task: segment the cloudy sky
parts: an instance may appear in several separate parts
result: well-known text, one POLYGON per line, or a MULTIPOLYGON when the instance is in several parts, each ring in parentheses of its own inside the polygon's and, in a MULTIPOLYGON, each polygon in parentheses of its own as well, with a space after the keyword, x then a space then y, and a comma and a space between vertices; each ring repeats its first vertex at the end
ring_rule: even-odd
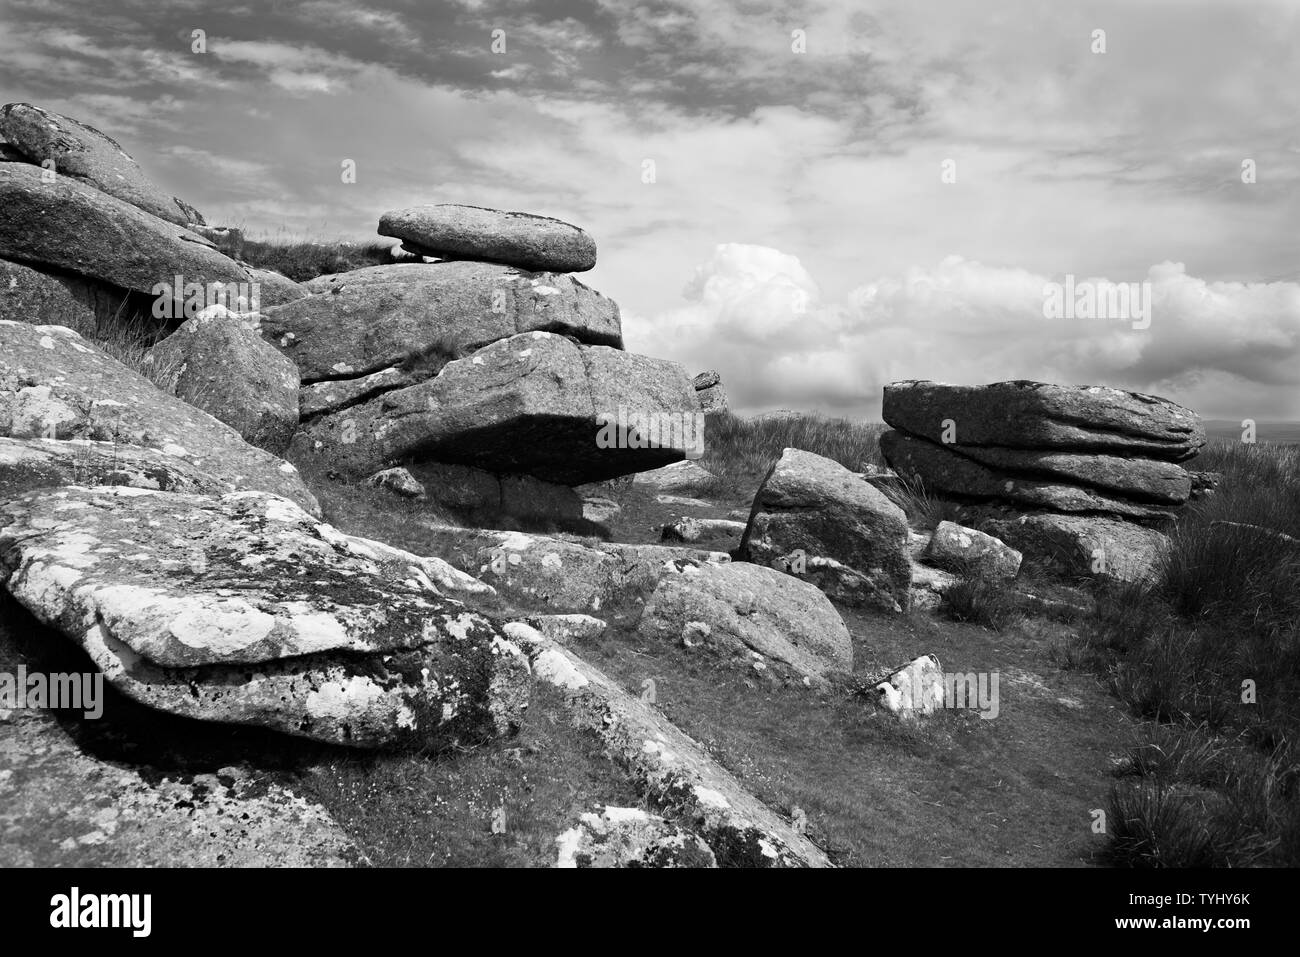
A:
POLYGON ((587 228, 599 242, 600 264, 583 279, 621 303, 629 349, 721 371, 736 409, 796 408, 875 418, 884 382, 911 377, 970 383, 1015 378, 1111 385, 1164 394, 1215 418, 1300 419, 1300 2, 962 0, 672 0, 187 2, 183 0, 0 0, 0 95, 80 117, 118 139, 157 180, 204 211, 210 223, 241 225, 253 236, 371 239, 383 210, 422 203, 458 202, 552 214, 587 228), (1044 318, 1044 285, 1067 278, 1151 284, 1151 322, 1044 318), (357 182, 342 183, 343 161, 356 162, 357 182), (206 52, 194 52, 194 30, 203 30, 206 52))

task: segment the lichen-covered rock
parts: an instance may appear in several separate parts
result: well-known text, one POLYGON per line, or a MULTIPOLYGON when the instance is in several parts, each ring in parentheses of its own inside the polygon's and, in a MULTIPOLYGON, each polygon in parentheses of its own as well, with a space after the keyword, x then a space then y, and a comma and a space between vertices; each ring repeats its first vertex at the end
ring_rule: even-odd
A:
POLYGON ((1013 579, 1018 574, 1022 559, 1022 554, 993 536, 944 520, 936 527, 924 554, 926 560, 941 567, 967 571, 977 571, 994 578, 1013 579))
POLYGON ((249 444, 277 455, 284 454, 298 425, 299 375, 292 362, 262 339, 240 316, 215 305, 183 323, 179 329, 153 347, 149 360, 177 368, 175 391, 176 396, 234 428, 249 444))
POLYGON ((250 283, 249 273, 202 237, 68 177, 57 177, 53 183, 42 182, 41 168, 17 164, 0 164, 0 206, 6 213, 0 220, 0 257, 69 270, 128 290, 151 294, 158 283, 173 284, 177 274, 187 283, 250 283))
POLYGON ((1205 443, 1207 437, 1197 414, 1163 398, 1105 387, 1055 385, 1029 381, 1013 381, 971 386, 959 386, 911 379, 886 385, 881 416, 892 427, 936 443, 951 442, 959 445, 1140 455, 1177 462, 1194 455, 1205 443))
POLYGON ((725 519, 711 519, 685 516, 662 527, 661 540, 693 543, 708 539, 712 540, 721 539, 732 540, 732 547, 738 545, 747 526, 745 522, 725 519))
POLYGON ((228 489, 259 489, 285 495, 314 513, 320 508, 293 466, 246 443, 234 429, 179 399, 162 393, 153 383, 122 365, 65 327, 0 321, 0 437, 27 439, 89 440, 150 449, 176 461, 179 474, 200 471, 228 489))
POLYGON ((306 422, 294 440, 295 456, 325 455, 338 470, 367 475, 390 464, 429 461, 467 465, 490 472, 523 474, 561 485, 577 485, 655 467, 701 452, 703 435, 690 384, 681 365, 600 346, 583 346, 555 333, 531 332, 492 343, 467 357, 450 362, 431 379, 306 422))
POLYGON ((849 632, 831 602, 815 586, 764 566, 740 562, 716 565, 688 565, 664 574, 647 602, 637 632, 651 639, 681 642, 691 623, 704 623, 706 630, 697 629, 712 650, 752 660, 749 652, 757 652, 766 663, 785 665, 801 678, 823 679, 829 672, 852 670, 853 650, 849 632))
POLYGON ((526 332, 543 331, 572 336, 582 343, 622 348, 621 321, 616 303, 568 276, 547 273, 530 273, 502 265, 468 262, 380 265, 315 279, 300 287, 310 295, 281 306, 263 309, 262 334, 297 364, 305 382, 366 376, 423 355, 421 380, 437 373, 436 363, 458 358, 493 342, 526 332))
POLYGON ((27 711, 0 712, 0 804, 5 836, 0 845, 0 867, 348 867, 360 856, 347 835, 320 804, 296 794, 272 774, 229 766, 212 773, 166 776, 103 756, 83 747, 51 712, 27 711))
POLYGON ((895 715, 906 716, 928 715, 944 707, 945 699, 944 679, 940 663, 934 655, 925 655, 915 659, 892 673, 873 688, 878 696, 877 703, 884 709, 895 715))
POLYGON ((136 162, 117 142, 98 130, 72 118, 25 103, 9 103, 0 108, 0 135, 17 147, 26 158, 38 165, 50 161, 56 174, 74 179, 166 221, 182 226, 203 221, 191 207, 183 206, 146 177, 136 162))
POLYGON ((556 219, 524 213, 453 204, 421 205, 387 212, 381 217, 378 234, 404 240, 406 248, 442 258, 477 260, 509 264, 523 269, 580 272, 593 268, 596 261, 596 245, 589 235, 577 227, 556 219))
POLYGON ((1098 516, 1080 516, 1037 513, 1015 517, 993 518, 982 521, 980 527, 1022 552, 1048 561, 1066 574, 1100 578, 1123 582, 1139 582, 1151 579, 1168 545, 1168 537, 1161 531, 1120 520, 1098 516))
POLYGON ((522 621, 505 624, 506 634, 528 654, 535 677, 562 690, 573 725, 597 735, 609 757, 628 773, 647 801, 677 826, 700 836, 711 847, 719 867, 832 867, 825 853, 759 800, 700 746, 649 703, 626 692, 617 682, 522 621))
POLYGON ((578 825, 557 836, 558 856, 556 868, 713 868, 717 866, 716 858, 709 846, 700 837, 642 809, 607 806, 599 813, 582 813, 578 825))
POLYGON ((610 543, 584 544, 520 532, 510 532, 429 525, 423 530, 429 551, 442 557, 455 567, 483 581, 518 604, 532 610, 563 613, 585 613, 626 606, 637 608, 667 571, 690 564, 730 562, 727 554, 680 547, 610 543))
POLYGON ((786 449, 760 486, 738 555, 746 560, 781 567, 817 585, 833 597, 850 604, 872 606, 888 610, 907 610, 911 577, 907 553, 908 531, 905 513, 886 496, 837 462, 797 449, 786 449))
POLYGON ((453 734, 484 737, 509 731, 527 703, 527 667, 518 650, 491 621, 447 595, 484 593, 490 589, 435 558, 424 558, 372 541, 342 534, 282 497, 248 491, 216 497, 155 493, 132 488, 74 488, 28 493, 0 507, 0 582, 37 619, 75 641, 119 691, 155 709, 202 720, 257 725, 336 744, 364 747, 434 746, 453 734))
POLYGON ((367 479, 367 484, 376 487, 386 489, 402 497, 423 500, 426 496, 426 491, 423 485, 415 479, 407 469, 398 467, 384 470, 379 472, 367 479))
POLYGON ((527 624, 535 628, 549 640, 561 645, 592 641, 604 634, 608 626, 607 621, 584 614, 556 614, 534 616, 527 619, 527 624))
POLYGON ((222 480, 185 460, 153 449, 104 441, 43 439, 39 438, 16 439, 0 436, 0 502, 34 489, 74 485, 92 486, 96 485, 123 486, 158 491, 203 494, 222 494, 234 490, 231 482, 222 480))

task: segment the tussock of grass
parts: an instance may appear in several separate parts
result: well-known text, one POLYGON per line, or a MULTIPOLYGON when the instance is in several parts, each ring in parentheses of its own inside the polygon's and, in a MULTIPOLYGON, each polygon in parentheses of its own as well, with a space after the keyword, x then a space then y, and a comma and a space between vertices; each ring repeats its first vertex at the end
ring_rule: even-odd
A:
POLYGON ((276 271, 297 282, 305 282, 320 276, 344 272, 366 267, 393 263, 390 251, 396 240, 360 242, 339 241, 331 243, 321 243, 286 240, 257 240, 245 239, 243 261, 254 267, 276 271))
POLYGON ((972 570, 963 575, 959 581, 944 592, 940 601, 940 610, 953 621, 973 623, 1000 632, 1022 617, 1020 602, 1007 583, 972 570))
POLYGON ((1172 737, 1151 743, 1131 763, 1144 781, 1117 790, 1112 802, 1112 859, 1139 867, 1300 863, 1300 797, 1295 786, 1300 770, 1300 578, 1300 548, 1273 533, 1300 534, 1300 448, 1257 445, 1216 445, 1208 447, 1191 466, 1224 473, 1216 494, 1190 507, 1172 534, 1170 547, 1150 585, 1101 590, 1092 616, 1082 630, 1083 654, 1108 680, 1113 690, 1136 714, 1170 725, 1172 737))

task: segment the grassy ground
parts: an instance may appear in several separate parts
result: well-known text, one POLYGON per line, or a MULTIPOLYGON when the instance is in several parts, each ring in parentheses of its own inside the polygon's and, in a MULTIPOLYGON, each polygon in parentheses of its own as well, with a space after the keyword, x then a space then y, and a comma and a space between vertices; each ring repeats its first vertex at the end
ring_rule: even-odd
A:
POLYGON ((1300 547, 1247 524, 1300 537, 1300 447, 1214 443, 1192 465, 1224 473, 1217 494, 1189 508, 1172 537, 1172 546, 1155 582, 1148 587, 1117 589, 1102 593, 1070 661, 1099 673, 1133 713, 1156 723, 1133 750, 1109 801, 1112 835, 1111 860, 1134 866, 1237 866, 1259 864, 1294 866, 1300 862, 1300 567, 1300 547))

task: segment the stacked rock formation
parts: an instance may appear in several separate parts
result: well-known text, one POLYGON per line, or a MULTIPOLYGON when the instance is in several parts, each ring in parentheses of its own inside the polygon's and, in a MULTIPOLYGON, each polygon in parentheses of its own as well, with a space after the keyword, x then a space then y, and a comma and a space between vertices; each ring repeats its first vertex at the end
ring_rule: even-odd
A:
POLYGON ((919 478, 928 490, 965 501, 1001 504, 1010 515, 992 516, 989 530, 1018 548, 1071 554, 1069 566, 1099 572, 1097 551, 1126 555, 1130 572, 1149 565, 1162 536, 1152 530, 1169 521, 1191 495, 1192 476, 1178 464, 1196 454, 1206 440, 1197 414, 1160 397, 1102 387, 1070 387, 1023 380, 978 386, 956 386, 924 381, 905 381, 885 387, 882 417, 895 429, 880 436, 881 451, 901 476, 919 478))
POLYGON ((545 217, 445 204, 392 211, 381 217, 380 233, 399 237, 422 261, 361 269, 305 283, 307 297, 262 311, 261 333, 295 362, 302 376, 300 428, 294 454, 325 456, 333 469, 362 478, 396 465, 404 466, 435 500, 480 522, 502 512, 522 521, 582 520, 582 504, 572 487, 677 462, 701 441, 694 385, 680 365, 624 351, 618 305, 566 273, 595 265, 595 245, 582 229, 545 217))

